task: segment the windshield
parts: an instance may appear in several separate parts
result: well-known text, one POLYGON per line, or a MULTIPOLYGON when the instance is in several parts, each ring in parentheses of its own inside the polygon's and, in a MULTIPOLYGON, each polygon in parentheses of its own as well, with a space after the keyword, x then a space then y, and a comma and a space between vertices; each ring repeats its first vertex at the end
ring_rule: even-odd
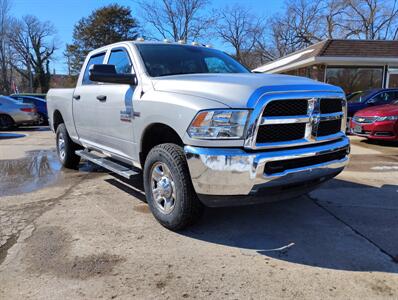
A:
POLYGON ((196 46, 192 46, 168 44, 136 44, 143 60, 148 73, 152 77, 156 77, 172 75, 187 74, 210 73, 251 73, 247 69, 232 58, 226 54, 220 51, 212 49, 196 46))
POLYGON ((372 94, 374 92, 371 90, 369 90, 367 91, 355 93, 349 97, 347 99, 348 102, 353 103, 361 103, 367 100, 368 96, 372 94))

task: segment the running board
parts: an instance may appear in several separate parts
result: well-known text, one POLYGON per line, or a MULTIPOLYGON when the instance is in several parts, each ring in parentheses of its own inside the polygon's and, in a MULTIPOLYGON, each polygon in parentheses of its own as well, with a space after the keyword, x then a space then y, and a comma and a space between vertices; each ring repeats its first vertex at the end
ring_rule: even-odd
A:
POLYGON ((85 150, 77 150, 79 151, 75 151, 76 155, 77 155, 84 159, 102 167, 127 179, 131 179, 132 176, 139 174, 139 172, 137 172, 126 166, 118 163, 107 158, 101 157, 94 154, 85 150))

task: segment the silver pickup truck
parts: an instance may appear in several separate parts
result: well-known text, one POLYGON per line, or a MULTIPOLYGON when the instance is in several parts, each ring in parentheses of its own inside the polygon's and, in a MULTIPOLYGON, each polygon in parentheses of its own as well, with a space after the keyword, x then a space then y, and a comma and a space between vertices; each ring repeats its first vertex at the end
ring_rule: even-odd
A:
POLYGON ((66 168, 76 168, 81 157, 129 179, 142 170, 146 199, 155 218, 164 226, 173 230, 178 230, 192 223, 200 216, 204 206, 227 206, 272 201, 295 197, 306 193, 340 173, 347 163, 350 148, 348 139, 345 135, 346 121, 346 99, 341 88, 299 77, 276 75, 254 74, 225 53, 203 46, 139 41, 116 43, 93 51, 86 58, 75 89, 51 89, 47 95, 50 126, 56 134, 56 144, 60 161, 66 168))

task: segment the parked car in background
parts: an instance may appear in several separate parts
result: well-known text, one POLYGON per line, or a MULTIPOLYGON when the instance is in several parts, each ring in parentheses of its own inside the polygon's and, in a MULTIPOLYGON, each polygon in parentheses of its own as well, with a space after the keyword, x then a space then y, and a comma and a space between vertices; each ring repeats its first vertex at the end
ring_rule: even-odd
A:
POLYGON ((398 100, 396 100, 390 104, 366 108, 357 112, 352 119, 351 124, 351 130, 354 134, 365 137, 370 139, 385 140, 394 140, 398 141, 398 100))
POLYGON ((32 104, 22 103, 10 97, 4 96, 0 96, 0 129, 7 129, 21 125, 32 125, 37 124, 39 118, 36 107, 32 104))
POLYGON ((354 93, 350 94, 347 98, 348 104, 348 117, 350 118, 355 115, 355 113, 365 108, 372 106, 388 104, 394 101, 394 100, 398 100, 398 89, 373 89, 365 91, 358 93, 354 93))
POLYGON ((42 98, 40 99, 46 100, 46 98, 47 94, 41 93, 20 93, 18 94, 13 94, 10 96, 29 96, 37 98, 42 98))
POLYGON ((36 106, 39 117, 38 124, 40 125, 44 125, 48 124, 48 118, 47 105, 46 101, 41 98, 40 98, 29 96, 15 94, 10 96, 12 98, 23 103, 32 104, 36 106))

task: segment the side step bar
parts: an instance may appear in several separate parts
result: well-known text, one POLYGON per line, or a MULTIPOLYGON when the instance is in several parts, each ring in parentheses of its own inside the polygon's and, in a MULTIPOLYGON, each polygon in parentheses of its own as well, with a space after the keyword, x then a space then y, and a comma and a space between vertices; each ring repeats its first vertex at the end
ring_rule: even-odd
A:
POLYGON ((139 174, 139 172, 135 171, 128 167, 111 160, 108 158, 101 157, 94 154, 86 150, 79 150, 74 153, 82 158, 93 163, 102 167, 127 179, 131 179, 132 176, 139 174))

